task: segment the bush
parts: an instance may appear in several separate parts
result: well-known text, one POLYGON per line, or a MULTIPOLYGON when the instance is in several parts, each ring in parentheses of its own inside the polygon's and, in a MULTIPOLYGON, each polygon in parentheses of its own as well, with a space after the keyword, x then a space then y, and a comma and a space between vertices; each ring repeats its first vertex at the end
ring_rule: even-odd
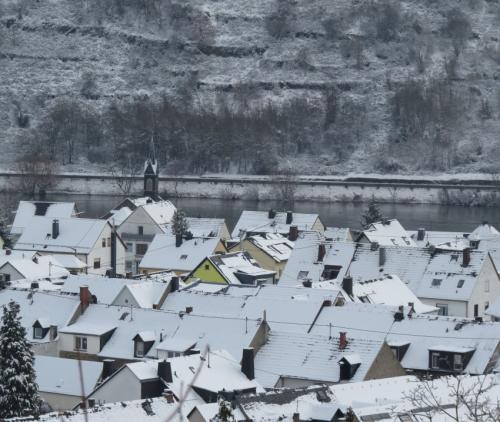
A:
POLYGON ((465 45, 467 40, 470 38, 472 30, 471 28, 471 24, 468 17, 459 8, 455 8, 448 12, 447 17, 447 21, 445 27, 443 28, 446 35, 451 38, 455 53, 457 57, 463 49, 465 45))

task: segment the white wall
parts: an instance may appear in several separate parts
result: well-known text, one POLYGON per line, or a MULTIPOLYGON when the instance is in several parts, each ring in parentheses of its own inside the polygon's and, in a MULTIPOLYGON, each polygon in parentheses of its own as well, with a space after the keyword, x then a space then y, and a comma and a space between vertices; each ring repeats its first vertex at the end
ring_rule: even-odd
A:
MULTIPOLYGON (((58 357, 59 343, 58 339, 53 341, 41 343, 31 343, 32 347, 32 349, 35 355, 49 356, 58 357)), ((49 335, 48 333, 47 336, 49 335)))
POLYGON ((474 305, 478 303, 479 312, 478 316, 489 318, 491 317, 484 315, 486 301, 491 305, 496 299, 500 297, 500 280, 493 264, 489 256, 485 261, 478 278, 469 302, 467 312, 469 317, 474 317, 474 305))
POLYGON ((64 333, 59 333, 59 350, 71 352, 75 351, 75 342, 74 338, 77 336, 87 337, 87 351, 80 351, 81 354, 92 354, 94 355, 100 352, 100 340, 99 336, 80 335, 64 333))
POLYGON ((0 274, 10 275, 10 280, 15 280, 24 279, 25 277, 20 273, 19 273, 9 262, 4 265, 0 271, 0 274))
POLYGON ((467 302, 463 301, 454 301, 442 299, 436 299, 420 298, 421 302, 428 305, 432 306, 436 306, 439 304, 448 304, 448 315, 451 316, 467 317, 467 302))
POLYGON ((123 401, 137 400, 141 399, 141 384, 129 368, 125 366, 122 370, 102 385, 103 386, 88 397, 91 399, 95 399, 96 404, 105 403, 109 403, 123 401))
MULTIPOLYGON (((108 241, 111 237, 112 229, 110 225, 106 225, 103 230, 92 250, 87 257, 87 264, 89 265, 88 274, 101 275, 105 275, 106 271, 111 268, 111 245, 108 246, 108 241), (99 257, 101 261, 101 267, 98 269, 93 269, 94 259, 99 257), (102 247, 102 238, 106 239, 106 246, 102 247)), ((117 265, 117 274, 125 274, 124 265, 125 267, 125 246, 117 239, 117 255, 116 259, 117 265)))
POLYGON ((112 304, 113 305, 122 306, 126 306, 130 307, 131 306, 139 308, 140 307, 139 305, 133 296, 127 288, 123 288, 114 300, 112 304))
POLYGON ((63 395, 64 394, 51 393, 39 391, 41 398, 49 404, 53 410, 57 411, 61 411, 70 410, 80 403, 81 399, 79 396, 63 395))

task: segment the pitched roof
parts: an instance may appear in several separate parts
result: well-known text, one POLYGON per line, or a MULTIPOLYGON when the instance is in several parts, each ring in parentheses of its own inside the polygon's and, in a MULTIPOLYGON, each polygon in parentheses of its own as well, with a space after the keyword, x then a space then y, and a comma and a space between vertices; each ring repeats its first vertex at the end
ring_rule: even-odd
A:
POLYGON ((492 303, 491 303, 487 310, 486 309, 485 314, 495 317, 500 319, 500 298, 499 298, 492 303))
POLYGON ((40 392, 76 396, 80 397, 82 393, 82 389, 79 365, 81 365, 81 374, 83 378, 83 393, 86 396, 94 389, 101 375, 103 367, 103 363, 84 360, 79 364, 78 360, 47 356, 36 355, 34 364, 36 375, 36 380, 40 392))
POLYGON ((288 260, 294 247, 294 243, 289 240, 281 235, 275 234, 269 234, 266 236, 252 236, 246 239, 269 256, 275 261, 279 263, 288 260))
MULTIPOLYGON (((194 238, 222 238, 227 236, 227 228, 226 224, 225 219, 221 218, 201 218, 187 217, 186 219, 188 226, 188 230, 194 238)), ((167 224, 165 227, 166 234, 171 232, 171 224, 167 224)))
POLYGON ((165 228, 166 225, 169 225, 176 210, 176 208, 170 201, 166 200, 162 200, 160 201, 152 202, 148 202, 145 204, 140 206, 152 219, 153 221, 161 227, 165 228))
POLYGON ((219 272, 229 284, 243 284, 237 274, 245 274, 257 278, 261 277, 265 278, 274 276, 277 272, 273 271, 267 270, 259 266, 256 260, 251 257, 251 255, 246 252, 235 252, 237 253, 220 254, 209 256, 208 258, 213 265, 217 268, 219 272))
POLYGON ((70 218, 76 213, 76 207, 74 202, 57 202, 35 201, 20 201, 14 219, 11 230, 11 234, 16 235, 20 235, 28 224, 29 224, 32 218, 36 216, 42 216, 53 219, 54 218, 70 218))
POLYGON ((37 257, 35 262, 31 259, 6 259, 3 264, 0 265, 0 272, 7 265, 9 264, 26 279, 34 281, 39 279, 51 277, 53 278, 60 277, 65 277, 69 275, 69 273, 56 258, 50 255, 37 257))
POLYGON ((306 379, 316 383, 335 383, 340 381, 340 367, 338 363, 341 359, 349 355, 356 354, 361 363, 351 381, 358 381, 363 380, 383 345, 383 338, 366 339, 363 335, 355 336, 351 334, 345 349, 339 349, 339 336, 337 330, 332 331, 332 337, 319 335, 271 330, 268 341, 260 349, 255 358, 255 374, 258 381, 266 388, 274 388, 281 377, 286 377, 306 379))
POLYGON ((55 325, 61 328, 67 324, 70 319, 75 313, 79 305, 79 300, 43 292, 31 292, 8 289, 0 290, 0 307, 6 305, 12 300, 20 305, 20 311, 21 323, 26 330, 28 340, 31 342, 41 343, 49 341, 48 335, 43 339, 33 339, 33 331, 32 326, 36 320, 43 319, 45 324, 55 325))
POLYGON ((390 220, 386 220, 370 224, 368 228, 363 231, 363 234, 371 243, 376 242, 380 245, 393 246, 416 246, 411 237, 397 219, 392 219, 390 220))
POLYGON ((286 234, 289 232, 290 226, 297 226, 300 231, 311 230, 319 218, 318 214, 293 213, 292 223, 286 224, 287 212, 276 212, 275 218, 269 218, 269 213, 266 211, 250 211, 244 210, 235 226, 232 233, 232 237, 236 238, 240 237, 241 233, 277 233, 286 234))
POLYGON ((64 218, 59 218, 59 235, 55 240, 52 236, 52 227, 53 219, 50 217, 33 217, 27 224, 23 233, 15 245, 15 249, 24 250, 38 250, 42 252, 76 253, 81 254, 86 254, 90 253, 108 222, 100 219, 64 218))
POLYGON ((188 240, 184 240, 180 246, 176 248, 176 237, 169 233, 167 234, 156 234, 146 253, 142 259, 140 264, 140 268, 148 269, 171 270, 190 272, 205 258, 213 254, 220 240, 216 237, 208 238, 195 238, 188 240))

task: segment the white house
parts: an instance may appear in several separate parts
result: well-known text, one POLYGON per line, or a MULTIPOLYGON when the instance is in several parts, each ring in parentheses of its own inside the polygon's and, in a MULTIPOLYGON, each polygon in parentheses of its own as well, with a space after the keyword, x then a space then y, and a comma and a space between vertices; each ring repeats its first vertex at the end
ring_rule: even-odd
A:
POLYGON ((416 246, 414 241, 397 219, 392 219, 373 223, 368 226, 362 233, 358 240, 359 242, 370 243, 378 243, 379 245, 394 246, 416 246))
POLYGON ((140 262, 146 253, 156 234, 164 234, 167 229, 177 208, 170 201, 162 200, 158 201, 148 198, 145 203, 139 202, 135 209, 122 221, 117 230, 121 238, 126 242, 127 250, 125 260, 125 271, 128 273, 138 273, 140 262))
POLYGON ((50 278, 65 277, 69 275, 69 271, 62 266, 59 261, 55 259, 50 255, 44 256, 35 256, 31 259, 8 259, 2 264, 0 264, 0 278, 7 282, 16 280, 25 279, 33 281, 41 279, 50 278))
POLYGON ((49 217, 33 217, 27 224, 25 229, 15 245, 15 250, 36 251, 44 255, 50 254, 71 255, 75 256, 88 267, 86 272, 90 274, 103 275, 114 270, 118 274, 124 274, 125 268, 125 245, 119 236, 113 232, 113 227, 105 220, 98 219, 68 218, 53 219, 49 217))
POLYGON ((75 217, 78 214, 76 206, 74 202, 57 202, 35 201, 20 201, 19 203, 11 229, 11 235, 14 242, 18 239, 33 217, 37 216, 41 216, 54 219, 75 217))

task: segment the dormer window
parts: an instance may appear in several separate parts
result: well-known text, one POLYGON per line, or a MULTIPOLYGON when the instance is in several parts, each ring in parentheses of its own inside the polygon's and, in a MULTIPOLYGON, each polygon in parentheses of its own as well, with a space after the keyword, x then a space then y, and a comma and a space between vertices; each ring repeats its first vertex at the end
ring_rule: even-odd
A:
POLYGON ((476 349, 467 347, 457 346, 456 347, 443 345, 444 346, 436 346, 429 350, 429 363, 430 369, 437 371, 449 373, 460 373, 464 371, 476 349))
POLYGON ((133 338, 134 344, 134 357, 141 358, 145 357, 153 345, 155 341, 155 333, 151 331, 145 331, 139 333, 133 338))
POLYGON ((410 346, 410 343, 400 342, 390 342, 389 345, 394 355, 399 362, 401 362, 410 346))
POLYGON ((325 265, 323 270, 322 277, 325 280, 331 280, 336 279, 342 268, 341 266, 327 265, 325 265))
POLYGON ((34 327, 33 330, 33 338, 36 339, 42 339, 44 337, 43 333, 43 329, 40 327, 34 327))
POLYGON ((143 226, 138 226, 138 235, 141 236, 144 234, 144 230, 143 226))
POLYGON ((144 342, 140 341, 136 341, 135 344, 135 351, 134 355, 137 357, 144 357, 144 342))

